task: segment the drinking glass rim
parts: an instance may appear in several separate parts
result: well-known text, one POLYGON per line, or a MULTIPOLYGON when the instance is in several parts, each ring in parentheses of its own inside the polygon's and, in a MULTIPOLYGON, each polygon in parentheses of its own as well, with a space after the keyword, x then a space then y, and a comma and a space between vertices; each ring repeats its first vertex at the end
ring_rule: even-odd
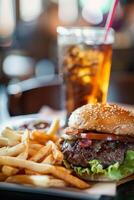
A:
POLYGON ((58 26, 57 29, 58 37, 58 41, 59 43, 63 43, 66 42, 67 38, 72 38, 71 42, 76 41, 76 39, 78 43, 83 42, 83 41, 87 43, 88 44, 113 44, 114 42, 114 29, 112 28, 109 29, 109 33, 108 33, 106 41, 105 38, 104 40, 106 29, 103 27, 91 27, 83 26, 85 27, 73 26, 68 27, 64 26, 58 26))
MULTIPOLYGON (((70 30, 75 31, 76 30, 77 31, 78 30, 82 32, 83 31, 102 31, 100 32, 104 31, 102 32, 106 31, 106 28, 104 27, 97 27, 83 26, 58 26, 57 29, 57 33, 61 34, 62 32, 63 34, 63 30, 65 35, 66 34, 68 33, 66 32, 65 31, 72 31, 70 30)), ((109 29, 109 33, 115 34, 114 33, 114 29, 112 27, 109 29)))

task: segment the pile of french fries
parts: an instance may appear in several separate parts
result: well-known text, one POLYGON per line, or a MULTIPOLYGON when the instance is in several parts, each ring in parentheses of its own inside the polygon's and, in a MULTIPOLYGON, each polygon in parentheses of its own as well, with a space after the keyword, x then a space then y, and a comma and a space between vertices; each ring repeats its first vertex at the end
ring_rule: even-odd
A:
POLYGON ((59 122, 57 119, 52 122, 50 127, 48 131, 35 130, 29 131, 31 130, 19 130, 17 131, 9 128, 5 128, 2 132, 0 136, 0 180, 1 182, 5 181, 6 182, 20 184, 37 186, 44 187, 58 187, 73 186, 81 189, 90 188, 89 184, 72 175, 71 176, 71 171, 67 169, 62 166, 63 156, 62 152, 60 151, 59 138, 57 134, 59 130, 59 122))

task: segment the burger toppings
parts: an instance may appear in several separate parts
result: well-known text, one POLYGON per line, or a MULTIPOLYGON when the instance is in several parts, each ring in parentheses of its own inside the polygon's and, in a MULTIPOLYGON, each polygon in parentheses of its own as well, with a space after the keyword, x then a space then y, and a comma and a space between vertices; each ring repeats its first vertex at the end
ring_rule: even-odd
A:
POLYGON ((95 159, 99 160, 100 162, 104 168, 117 162, 120 164, 123 162, 125 154, 129 148, 129 150, 134 150, 134 144, 130 143, 126 143, 119 141, 114 141, 94 140, 95 141, 87 140, 79 140, 79 139, 76 141, 64 141, 62 145, 62 150, 64 154, 65 160, 67 160, 67 161, 75 166, 79 166, 86 167, 89 165, 88 162, 95 159))
POLYGON ((88 132, 90 133, 82 133, 80 134, 81 138, 84 138, 92 140, 105 140, 110 141, 115 140, 113 141, 117 140, 122 141, 127 141, 134 142, 134 138, 126 136, 127 137, 123 136, 119 136, 114 134, 100 133, 94 133, 90 132, 92 133, 88 132))
POLYGON ((69 136, 69 137, 73 139, 78 138, 80 138, 92 140, 99 140, 114 141, 116 140, 121 141, 125 141, 134 142, 134 137, 126 136, 112 134, 108 133, 103 133, 94 131, 90 131, 92 132, 86 130, 78 129, 67 127, 65 130, 65 134, 69 136))
POLYGON ((82 148, 90 146, 92 144, 92 140, 88 139, 84 140, 86 139, 84 139, 80 141, 79 142, 80 147, 84 147, 82 148))

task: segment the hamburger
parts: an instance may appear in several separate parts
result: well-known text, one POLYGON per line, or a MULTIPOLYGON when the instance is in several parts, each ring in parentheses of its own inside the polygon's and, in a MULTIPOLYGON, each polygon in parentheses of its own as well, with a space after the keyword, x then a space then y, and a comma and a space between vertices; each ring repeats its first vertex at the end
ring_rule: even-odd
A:
POLYGON ((68 126, 64 131, 63 138, 61 144, 61 148, 64 155, 64 163, 66 167, 72 169, 77 175, 83 179, 87 180, 100 181, 106 181, 119 180, 128 176, 134 174, 134 114, 131 112, 115 104, 102 104, 98 103, 93 105, 89 104, 83 106, 75 110, 71 115, 69 119, 68 126))

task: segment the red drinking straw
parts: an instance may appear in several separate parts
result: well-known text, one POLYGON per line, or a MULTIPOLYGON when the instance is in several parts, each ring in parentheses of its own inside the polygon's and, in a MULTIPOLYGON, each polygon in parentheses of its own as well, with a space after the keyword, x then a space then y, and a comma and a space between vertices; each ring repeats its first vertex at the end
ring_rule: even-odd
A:
POLYGON ((113 2, 110 9, 107 19, 105 27, 106 31, 104 37, 104 43, 106 41, 109 30, 112 25, 113 20, 115 12, 118 2, 118 0, 113 0, 113 2))

